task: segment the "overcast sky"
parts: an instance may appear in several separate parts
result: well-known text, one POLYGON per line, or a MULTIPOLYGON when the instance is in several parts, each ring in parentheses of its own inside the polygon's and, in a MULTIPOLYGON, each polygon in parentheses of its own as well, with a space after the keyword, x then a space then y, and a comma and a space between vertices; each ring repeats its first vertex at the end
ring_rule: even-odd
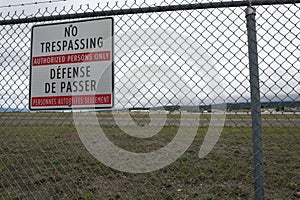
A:
MULTIPOLYGON (((209 84, 209 77, 213 72, 205 73, 205 67, 198 62, 201 57, 205 57, 209 61, 205 62, 214 69, 223 77, 220 81, 225 90, 225 95, 228 102, 242 102, 249 101, 249 74, 247 52, 247 41, 244 8, 234 8, 164 13, 156 13, 127 16, 115 16, 115 44, 116 106, 120 108, 136 106, 158 106, 162 104, 197 104, 202 103, 209 104, 215 97, 209 84), (145 33, 155 30, 160 31, 162 41, 160 45, 149 46, 146 42, 142 43, 140 41, 146 41, 150 43, 158 39, 145 33), (201 69, 199 74, 195 64, 199 64, 201 69), (194 47, 199 51, 191 51, 194 47), (149 58, 156 58, 155 62, 149 58), (129 43, 137 43, 133 46, 129 43), (160 81, 156 77, 161 77, 160 81)), ((289 6, 285 7, 271 6, 259 8, 257 17, 258 31, 258 41, 259 45, 262 100, 300 100, 299 96, 300 64, 299 58, 300 52, 299 48, 300 44, 299 34, 300 18, 299 6, 289 6)), ((30 26, 23 29, 25 33, 14 33, 13 29, 9 32, 2 31, 1 34, 12 34, 11 38, 16 41, 9 43, 6 37, 0 40, 2 46, 0 51, 2 55, 1 60, 1 107, 21 107, 28 104, 28 87, 29 81, 28 60, 22 60, 29 56, 30 40, 30 26), (24 57, 20 56, 20 51, 25 51, 24 57), (22 38, 17 38, 21 34, 28 34, 22 38)), ((24 10, 26 16, 34 16, 40 8, 42 14, 47 8, 50 13, 56 10, 61 11, 64 5, 68 11, 73 5, 73 10, 78 10, 82 1, 74 0, 46 2, 35 0, 2 0, 0 4, 0 12, 4 18, 9 11, 11 16, 16 10, 18 14, 24 10)), ((98 3, 100 7, 105 7, 107 2, 95 0, 86 0, 82 8, 84 9, 97 7, 98 3)), ((136 1, 145 6, 152 4, 163 5, 162 1, 136 1)), ((109 1, 110 8, 115 5, 117 1, 109 1)), ((125 0, 119 0, 117 5, 124 5, 125 0)), ((135 1, 127 1, 127 5, 132 5, 135 1)), ((169 4, 174 1, 168 0, 169 4)))

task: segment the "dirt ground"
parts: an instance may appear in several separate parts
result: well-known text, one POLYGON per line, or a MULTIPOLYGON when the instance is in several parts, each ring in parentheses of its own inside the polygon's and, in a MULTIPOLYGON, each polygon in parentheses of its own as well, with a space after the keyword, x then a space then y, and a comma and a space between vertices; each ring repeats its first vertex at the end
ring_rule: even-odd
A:
MULTIPOLYGON (((79 137, 74 125, 49 125, 45 124, 25 125, 12 125, 8 122, 1 124, 0 135, 0 199, 148 199, 253 199, 253 168, 251 127, 236 127, 228 126, 224 128, 221 137, 211 153, 203 159, 199 159, 197 155, 208 127, 200 127, 193 143, 186 153, 171 165, 160 170, 148 173, 134 174, 116 171, 104 165, 98 161, 86 150, 79 137)), ((275 126, 263 127, 263 143, 265 171, 265 193, 266 199, 299 199, 300 185, 300 137, 298 124, 293 127, 275 126)), ((159 134, 148 139, 139 139, 129 136, 121 131, 117 126, 103 126, 108 138, 118 146, 134 152, 149 152, 164 146, 174 137, 178 128, 177 126, 168 126, 163 128, 159 134)))

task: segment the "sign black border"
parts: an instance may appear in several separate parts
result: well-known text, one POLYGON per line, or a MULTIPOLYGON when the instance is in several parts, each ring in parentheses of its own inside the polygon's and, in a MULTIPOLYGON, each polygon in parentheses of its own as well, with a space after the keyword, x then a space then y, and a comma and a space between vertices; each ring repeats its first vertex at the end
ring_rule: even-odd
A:
POLYGON ((43 110, 47 111, 51 110, 55 111, 60 110, 84 110, 103 109, 110 109, 114 107, 114 95, 115 97, 114 90, 114 41, 114 18, 112 17, 106 17, 104 18, 96 18, 85 20, 78 20, 62 22, 54 23, 43 24, 33 25, 31 28, 31 34, 30 53, 30 60, 29 89, 29 110, 32 111, 43 111, 43 110), (112 53, 111 57, 112 61, 111 63, 112 67, 112 104, 111 106, 103 107, 92 106, 90 107, 82 107, 84 108, 77 107, 73 108, 71 105, 71 107, 61 108, 32 108, 31 94, 32 72, 32 55, 33 35, 33 30, 35 27, 46 26, 76 23, 92 21, 106 20, 110 18, 112 25, 112 53))

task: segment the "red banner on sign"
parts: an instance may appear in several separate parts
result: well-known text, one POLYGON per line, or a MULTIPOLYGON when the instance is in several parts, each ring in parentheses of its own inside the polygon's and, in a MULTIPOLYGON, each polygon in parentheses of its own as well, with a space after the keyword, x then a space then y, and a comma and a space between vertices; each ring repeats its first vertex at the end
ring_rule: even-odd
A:
POLYGON ((41 97, 32 97, 32 106, 63 106, 82 105, 92 105, 107 104, 111 104, 112 99, 111 94, 98 94, 94 95, 83 95, 65 96, 61 96, 41 97))
POLYGON ((40 66, 47 65, 62 64, 75 63, 92 62, 107 61, 111 60, 111 52, 109 51, 103 51, 99 52, 91 52, 83 53, 69 54, 57 55, 45 56, 33 57, 32 62, 32 66, 40 66))

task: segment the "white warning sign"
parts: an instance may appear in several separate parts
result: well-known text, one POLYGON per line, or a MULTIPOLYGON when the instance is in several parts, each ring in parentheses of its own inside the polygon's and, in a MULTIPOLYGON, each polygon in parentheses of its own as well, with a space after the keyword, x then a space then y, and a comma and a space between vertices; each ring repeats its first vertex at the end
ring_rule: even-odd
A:
POLYGON ((80 21, 61 23, 32 26, 31 48, 30 85, 30 99, 29 108, 32 110, 57 109, 69 109, 78 108, 82 109, 95 108, 111 108, 113 105, 113 42, 113 18, 104 18, 100 19, 96 19, 80 21))

